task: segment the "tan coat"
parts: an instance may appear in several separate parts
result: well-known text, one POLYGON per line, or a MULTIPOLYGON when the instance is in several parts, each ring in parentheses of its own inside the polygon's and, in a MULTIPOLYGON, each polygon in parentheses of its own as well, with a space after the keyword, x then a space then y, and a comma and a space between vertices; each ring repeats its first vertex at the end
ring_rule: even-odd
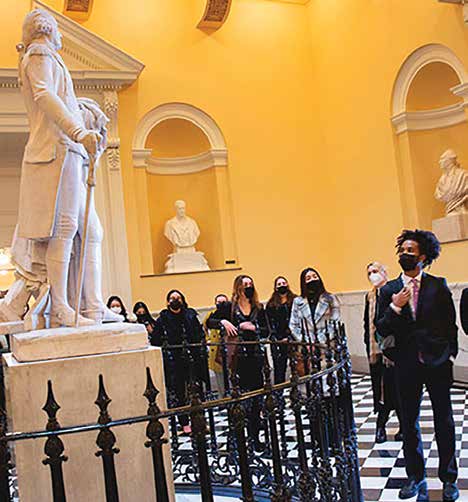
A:
POLYGON ((82 145, 72 141, 85 130, 70 74, 59 54, 45 43, 34 43, 29 46, 20 64, 20 75, 21 87, 30 125, 30 133, 23 160, 20 188, 18 231, 19 238, 40 239, 49 238, 52 234, 55 217, 57 194, 65 156, 67 150, 80 154, 84 159, 88 156, 82 145))

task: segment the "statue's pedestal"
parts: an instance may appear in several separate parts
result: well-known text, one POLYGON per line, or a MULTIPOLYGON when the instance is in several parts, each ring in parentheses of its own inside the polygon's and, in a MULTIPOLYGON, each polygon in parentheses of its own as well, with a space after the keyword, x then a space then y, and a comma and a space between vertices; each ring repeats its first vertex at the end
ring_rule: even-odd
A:
MULTIPOLYGON (((12 336, 12 353, 4 355, 4 368, 10 431, 32 431, 45 430, 47 415, 42 409, 46 401, 48 380, 52 381, 55 398, 60 406, 57 418, 62 427, 96 423, 100 411, 94 403, 98 394, 98 377, 102 374, 107 393, 112 400, 108 409, 112 419, 118 419, 146 415, 148 402, 143 396, 146 386, 146 367, 150 368, 154 384, 160 392, 157 402, 164 410, 166 399, 161 349, 147 346, 146 331, 143 326, 124 323, 116 323, 92 327, 45 330, 12 336), (71 357, 64 354, 68 350, 71 357)), ((156 501, 151 450, 144 447, 146 423, 113 428, 120 453, 114 456, 120 498, 120 502, 156 501)), ((102 459, 95 456, 97 431, 61 436, 69 460, 63 464, 67 502, 102 501, 106 500, 102 459)), ((52 498, 50 468, 43 465, 45 439, 21 441, 15 444, 15 462, 17 469, 20 502, 49 502, 52 498)), ((164 454, 167 482, 172 501, 174 492, 169 444, 164 445, 164 454)), ((169 425, 163 421, 167 438, 169 425)))
POLYGON ((451 215, 439 219, 433 220, 433 231, 441 242, 443 243, 466 240, 468 239, 468 213, 461 214, 451 215))
POLYGON ((165 266, 165 273, 178 273, 200 271, 209 271, 210 268, 203 252, 194 251, 189 253, 176 253, 169 255, 169 258, 165 266))

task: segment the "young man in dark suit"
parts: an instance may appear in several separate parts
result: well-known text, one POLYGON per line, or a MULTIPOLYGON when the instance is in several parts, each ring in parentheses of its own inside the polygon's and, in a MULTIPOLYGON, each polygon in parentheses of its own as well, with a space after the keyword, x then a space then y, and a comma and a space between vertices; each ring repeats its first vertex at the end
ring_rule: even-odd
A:
POLYGON ((460 304, 460 316, 462 327, 466 335, 467 334, 468 336, 468 288, 465 288, 462 292, 462 294, 460 304))
POLYGON ((453 363, 458 351, 456 317, 452 296, 444 279, 427 274, 423 270, 440 255, 440 243, 432 232, 418 230, 412 231, 404 230, 397 240, 397 252, 403 273, 382 288, 379 301, 377 327, 381 336, 394 341, 391 356, 395 361, 401 401, 404 440, 403 445, 408 480, 399 493, 400 499, 406 499, 419 495, 418 500, 427 500, 427 485, 425 479, 425 468, 419 421, 420 404, 424 385, 427 389, 431 400, 439 455, 439 477, 443 483, 443 501, 458 500, 459 494, 456 483, 457 471, 455 452, 455 430, 450 395, 450 389, 453 382, 453 363))

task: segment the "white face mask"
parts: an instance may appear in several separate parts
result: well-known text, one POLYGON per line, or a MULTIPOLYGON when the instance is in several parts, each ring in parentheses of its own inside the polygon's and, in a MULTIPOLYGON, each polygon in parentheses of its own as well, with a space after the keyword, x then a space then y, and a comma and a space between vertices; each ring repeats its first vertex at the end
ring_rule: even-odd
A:
POLYGON ((111 307, 111 311, 117 314, 120 314, 121 312, 121 307, 113 306, 115 307, 111 307))
POLYGON ((382 274, 380 273, 374 272, 369 275, 369 280, 373 286, 377 287, 378 286, 383 282, 384 282, 384 278, 382 274))

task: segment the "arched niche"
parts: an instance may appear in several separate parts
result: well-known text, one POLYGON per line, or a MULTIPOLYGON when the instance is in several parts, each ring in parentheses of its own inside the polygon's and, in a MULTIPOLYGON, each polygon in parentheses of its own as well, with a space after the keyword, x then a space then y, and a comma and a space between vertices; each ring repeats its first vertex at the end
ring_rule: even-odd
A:
POLYGON ((141 227, 139 231, 142 262, 142 275, 158 275, 163 273, 168 254, 172 252, 171 243, 164 237, 164 223, 174 216, 174 201, 181 199, 187 202, 187 214, 198 222, 201 233, 196 249, 204 252, 212 271, 238 267, 238 262, 234 232, 228 170, 228 151, 224 137, 218 125, 207 113, 191 105, 183 103, 168 103, 155 108, 145 115, 136 128, 133 145, 133 161, 137 171, 139 220, 141 227))
POLYGON ((403 63, 396 78, 392 99, 392 123, 394 128, 396 153, 399 175, 404 222, 406 226, 431 228, 433 220, 444 217, 444 205, 435 199, 434 191, 441 174, 438 162, 441 155, 447 148, 452 148, 459 154, 459 159, 464 165, 468 165, 468 128, 466 107, 467 102, 468 75, 462 62, 451 49, 439 44, 430 44, 417 49, 403 63))

